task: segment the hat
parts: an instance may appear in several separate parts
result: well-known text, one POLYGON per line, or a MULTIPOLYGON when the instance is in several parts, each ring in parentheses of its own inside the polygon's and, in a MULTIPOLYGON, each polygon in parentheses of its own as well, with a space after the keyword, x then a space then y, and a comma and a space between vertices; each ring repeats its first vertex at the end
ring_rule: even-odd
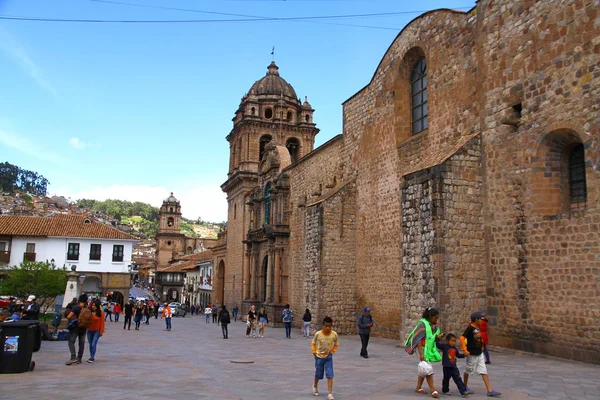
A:
POLYGON ((371 312, 371 308, 367 307, 365 307, 363 311, 366 313, 367 312, 371 312))
POLYGON ((471 321, 476 321, 477 319, 481 319, 485 317, 485 315, 483 313, 479 312, 475 312, 471 314, 471 321))
POLYGON ((30 295, 27 300, 28 301, 32 301, 36 299, 37 298, 33 295, 30 295))

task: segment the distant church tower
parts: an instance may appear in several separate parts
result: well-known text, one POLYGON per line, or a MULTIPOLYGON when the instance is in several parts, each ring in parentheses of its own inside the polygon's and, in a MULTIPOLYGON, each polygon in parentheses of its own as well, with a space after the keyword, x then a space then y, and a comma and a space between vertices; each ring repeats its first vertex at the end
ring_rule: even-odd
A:
POLYGON ((179 255, 185 251, 185 235, 180 233, 181 213, 181 208, 180 203, 172 194, 165 200, 164 200, 159 212, 159 222, 158 231, 156 236, 157 256, 158 268, 168 265, 168 261, 172 258, 173 254, 179 255))
POLYGON ((229 304, 252 297, 249 281, 254 278, 248 276, 249 255, 244 243, 251 227, 263 222, 258 215, 252 215, 250 208, 252 191, 261 190, 261 160, 269 143, 283 147, 289 152, 289 162, 294 163, 313 150, 315 136, 319 131, 313 121, 313 110, 307 99, 303 102, 298 98, 293 87, 279 75, 279 67, 272 61, 266 75, 254 83, 247 94, 243 96, 233 119, 233 128, 226 138, 230 145, 230 154, 228 180, 220 186, 227 195, 228 207, 226 258, 216 266, 217 281, 215 287, 215 298, 218 303, 224 302, 229 304))

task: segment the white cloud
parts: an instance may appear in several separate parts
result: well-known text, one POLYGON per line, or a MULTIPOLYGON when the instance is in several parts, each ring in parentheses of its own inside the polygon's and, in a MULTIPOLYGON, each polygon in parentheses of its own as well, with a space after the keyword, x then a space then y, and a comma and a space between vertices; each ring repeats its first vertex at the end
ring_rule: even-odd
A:
POLYGON ((71 146, 76 149, 83 149, 87 147, 100 147, 99 145, 93 144, 86 142, 83 141, 77 137, 71 137, 68 142, 71 146))
POLYGON ((105 187, 98 186, 87 190, 74 190, 70 188, 52 188, 52 194, 67 197, 74 201, 82 198, 99 200, 114 199, 145 202, 158 207, 162 205, 163 200, 170 196, 170 191, 181 203, 182 213, 184 217, 191 219, 201 217, 204 221, 215 222, 221 222, 227 220, 227 205, 226 196, 221 190, 219 185, 199 184, 190 182, 184 186, 180 187, 165 188, 160 186, 116 185, 105 187))
POLYGON ((38 145, 27 138, 18 134, 0 129, 0 145, 19 151, 27 155, 40 159, 56 163, 60 163, 65 161, 64 159, 42 148, 38 145))
POLYGON ((3 28, 0 26, 0 47, 7 56, 17 62, 29 75, 37 84, 41 88, 50 93, 55 99, 60 98, 53 86, 47 78, 42 70, 27 53, 22 45, 18 42, 16 38, 3 28))

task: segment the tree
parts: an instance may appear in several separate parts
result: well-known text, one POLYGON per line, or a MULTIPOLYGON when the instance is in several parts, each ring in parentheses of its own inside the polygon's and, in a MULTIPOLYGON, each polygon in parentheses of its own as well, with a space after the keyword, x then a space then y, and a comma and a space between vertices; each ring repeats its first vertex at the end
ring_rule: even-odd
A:
POLYGON ((2 191, 6 191, 11 193, 18 189, 37 196, 45 196, 47 192, 47 188, 49 181, 41 175, 36 172, 23 169, 7 162, 0 163, 0 184, 2 191))
POLYGON ((41 310, 45 304, 44 314, 53 303, 56 296, 64 294, 67 282, 66 267, 59 268, 52 262, 36 262, 24 261, 18 266, 14 266, 9 269, 7 273, 7 277, 0 282, 0 293, 7 295, 12 295, 21 298, 25 298, 30 295, 35 295, 41 310))

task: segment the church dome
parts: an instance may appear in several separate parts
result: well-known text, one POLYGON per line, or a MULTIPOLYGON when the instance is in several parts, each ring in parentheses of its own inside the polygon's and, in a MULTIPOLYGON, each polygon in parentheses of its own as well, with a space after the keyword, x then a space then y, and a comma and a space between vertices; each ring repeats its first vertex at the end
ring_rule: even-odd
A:
POLYGON ((293 87, 285 80, 279 76, 278 67, 274 61, 267 67, 268 71, 265 76, 253 84, 248 93, 249 96, 274 95, 281 96, 281 95, 297 101, 297 96, 293 87))
POLYGON ((163 202, 168 203, 179 203, 179 201, 173 196, 173 192, 171 192, 169 197, 163 202))

